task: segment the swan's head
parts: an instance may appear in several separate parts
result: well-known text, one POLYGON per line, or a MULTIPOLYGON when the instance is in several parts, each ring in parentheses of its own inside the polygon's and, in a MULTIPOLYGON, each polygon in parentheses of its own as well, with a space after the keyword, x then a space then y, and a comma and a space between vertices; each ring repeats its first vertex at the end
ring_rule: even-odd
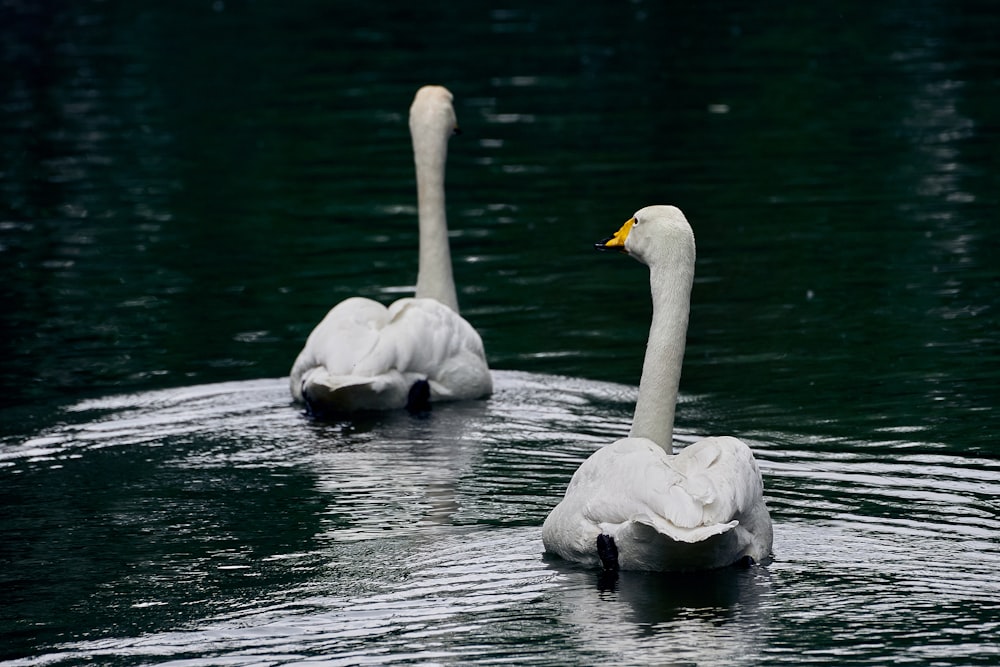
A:
POLYGON ((666 205, 655 205, 646 207, 636 212, 614 235, 594 245, 596 249, 623 252, 651 267, 659 264, 674 265, 680 263, 693 265, 695 257, 695 245, 693 232, 683 213, 677 207, 666 205))
POLYGON ((409 126, 416 147, 418 141, 432 141, 436 143, 445 143, 450 136, 458 132, 457 120, 452 103, 453 97, 451 92, 445 87, 433 85, 422 86, 417 92, 410 108, 409 126))

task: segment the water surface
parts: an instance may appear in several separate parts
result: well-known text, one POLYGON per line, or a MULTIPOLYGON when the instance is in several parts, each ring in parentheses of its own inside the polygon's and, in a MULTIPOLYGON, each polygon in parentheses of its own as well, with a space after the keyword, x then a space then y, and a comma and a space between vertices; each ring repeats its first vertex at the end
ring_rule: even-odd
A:
MULTIPOLYGON (((86 659, 115 663, 284 664, 318 659, 334 664, 516 661, 525 664, 692 662, 698 664, 842 664, 853 659, 967 663, 995 658, 998 550, 994 501, 1000 487, 997 462, 947 455, 912 455, 881 462, 863 454, 789 451, 790 442, 753 442, 768 484, 768 501, 775 519, 775 557, 765 566, 695 575, 622 574, 617 581, 543 555, 539 525, 577 465, 611 434, 625 434, 635 391, 626 386, 553 376, 499 371, 496 394, 488 401, 446 406, 424 421, 401 414, 367 423, 315 424, 289 404, 285 379, 217 384, 84 401, 67 409, 63 423, 2 452, 8 480, 6 534, 21 537, 19 554, 8 547, 7 614, 34 624, 9 634, 13 656, 40 641, 44 649, 11 664, 71 664, 86 659)), ((699 414, 701 399, 684 401, 685 413, 699 414)), ((697 436, 681 432, 682 445, 697 436)))
POLYGON ((998 147, 1000 16, 985 2, 841 3, 836 7, 710 2, 684 8, 652 3, 510 5, 224 1, 23 3, 0 0, 0 521, 0 660, 16 664, 478 663, 559 664, 990 664, 997 657, 1000 382, 998 147), (775 559, 766 566, 696 578, 625 574, 614 584, 541 555, 539 525, 587 454, 627 432, 650 317, 646 271, 636 262, 590 249, 637 209, 651 203, 679 204, 695 226, 699 254, 678 421, 678 447, 702 435, 732 433, 749 441, 759 459, 775 527, 775 559), (400 415, 348 424, 314 424, 289 403, 284 377, 309 331, 335 302, 357 293, 387 302, 413 289, 416 256, 415 197, 406 115, 414 91, 427 82, 450 87, 463 133, 449 145, 448 210, 462 312, 482 333, 499 391, 489 401, 444 407, 422 422, 400 415))

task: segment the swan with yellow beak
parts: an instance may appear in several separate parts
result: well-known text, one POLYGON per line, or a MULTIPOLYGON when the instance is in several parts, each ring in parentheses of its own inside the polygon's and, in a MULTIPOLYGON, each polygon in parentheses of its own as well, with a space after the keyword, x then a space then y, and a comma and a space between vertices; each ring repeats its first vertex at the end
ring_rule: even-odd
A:
POLYGON ((543 523, 542 536, 545 549, 568 560, 602 566, 606 570, 672 571, 713 569, 739 563, 757 563, 771 556, 773 526, 764 500, 762 477, 750 448, 735 436, 708 437, 673 453, 673 424, 683 358, 695 264, 695 237, 683 213, 674 206, 650 206, 640 210, 614 234, 594 247, 626 253, 649 267, 653 314, 630 436, 598 449, 579 468, 569 482, 565 495, 543 523))

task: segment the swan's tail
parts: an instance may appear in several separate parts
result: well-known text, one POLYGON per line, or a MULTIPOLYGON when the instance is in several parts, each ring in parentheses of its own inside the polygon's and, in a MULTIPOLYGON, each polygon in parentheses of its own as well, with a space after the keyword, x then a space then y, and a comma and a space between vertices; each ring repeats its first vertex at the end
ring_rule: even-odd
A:
POLYGON ((686 528, 679 527, 659 518, 653 519, 644 516, 635 518, 621 525, 614 537, 619 550, 619 559, 623 568, 654 571, 710 569, 730 565, 742 554, 742 539, 737 528, 739 522, 735 520, 729 522, 686 528))
POLYGON ((633 516, 632 522, 652 529, 657 533, 677 542, 682 542, 691 544, 705 541, 712 537, 731 531, 739 524, 739 520, 732 520, 728 522, 690 527, 681 527, 661 517, 646 515, 633 516))
MULTIPOLYGON (((414 384, 397 371, 393 371, 372 377, 365 377, 350 375, 334 375, 329 373, 321 366, 303 375, 301 386, 302 397, 310 416, 323 418, 369 410, 401 409, 408 405, 408 396, 410 389, 414 384)), ((415 398, 420 399, 419 391, 415 398)))

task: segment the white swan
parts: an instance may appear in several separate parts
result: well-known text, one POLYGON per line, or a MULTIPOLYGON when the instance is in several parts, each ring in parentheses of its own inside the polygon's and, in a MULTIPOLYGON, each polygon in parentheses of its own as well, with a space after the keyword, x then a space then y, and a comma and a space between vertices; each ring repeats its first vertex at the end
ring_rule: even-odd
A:
POLYGON ((311 333, 290 372, 290 388, 294 400, 305 403, 312 414, 321 416, 400 408, 427 409, 427 402, 483 398, 492 392, 492 381, 480 335, 459 313, 453 277, 445 211, 444 180, 448 140, 457 128, 451 93, 442 86, 426 86, 417 91, 410 109, 410 125, 417 179, 419 232, 419 266, 415 298, 401 298, 387 307, 369 298, 353 297, 336 305, 311 333))
POLYGON ((654 310, 630 436, 599 449, 582 464, 570 481, 564 498, 544 521, 542 534, 545 550, 572 561, 604 565, 606 570, 628 569, 657 571, 711 569, 749 560, 758 562, 772 554, 772 523, 763 499, 763 482, 750 448, 734 437, 710 437, 697 442, 672 455, 672 431, 687 328, 695 260, 695 244, 692 230, 680 210, 671 206, 652 206, 641 209, 612 237, 596 245, 600 249, 620 249, 649 266, 654 310))

